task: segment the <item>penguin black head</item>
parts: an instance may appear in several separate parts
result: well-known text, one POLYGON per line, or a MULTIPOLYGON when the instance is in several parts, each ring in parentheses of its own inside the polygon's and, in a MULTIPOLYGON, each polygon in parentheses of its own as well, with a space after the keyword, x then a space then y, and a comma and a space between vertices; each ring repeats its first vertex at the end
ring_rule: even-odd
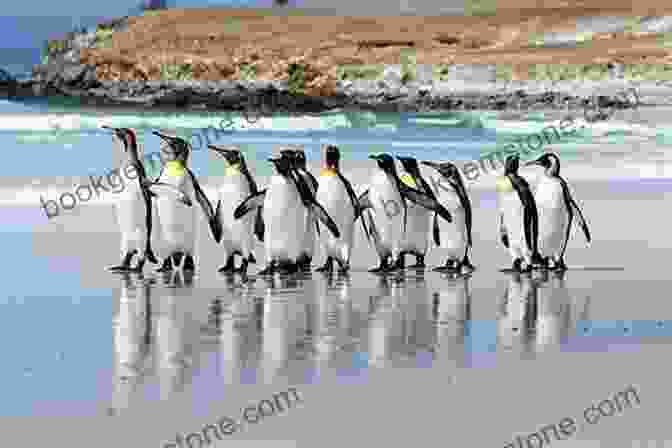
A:
POLYGON ((137 137, 134 130, 130 128, 115 128, 103 125, 102 128, 111 130, 116 137, 124 144, 124 150, 128 152, 131 149, 137 149, 137 137))
POLYGON ((291 173, 293 166, 293 160, 289 156, 281 155, 281 157, 273 158, 269 158, 268 160, 273 163, 278 173, 279 174, 284 177, 289 177, 291 173))
POLYGON ((417 176, 420 172, 418 163, 416 159, 411 157, 401 157, 397 156, 397 160, 399 160, 403 167, 405 171, 412 175, 417 176))
POLYGON ((518 154, 515 154, 508 156, 505 162, 504 173, 504 175, 513 174, 517 174, 519 166, 519 156, 518 154))
POLYGON ((295 163, 298 168, 302 169, 306 169, 307 163, 305 152, 303 149, 297 149, 293 152, 295 152, 295 163))
POLYGON ((325 149, 325 163, 327 168, 332 169, 338 169, 340 161, 340 152, 338 148, 334 145, 327 145, 325 149))
POLYGON ((154 130, 152 133, 160 137, 165 144, 161 146, 161 153, 165 161, 181 161, 186 167, 191 148, 190 144, 185 140, 179 137, 165 134, 154 130))
POLYGON ((376 160, 379 168, 385 172, 391 174, 396 174, 396 169, 394 163, 394 159, 388 154, 383 153, 378 155, 370 155, 369 158, 376 160))
POLYGON ((458 168, 450 162, 442 162, 422 161, 421 163, 434 169, 442 176, 447 179, 457 181, 461 180, 458 168))
POLYGON ((546 172, 552 175, 557 176, 560 170, 560 161, 558 156, 552 153, 545 153, 536 160, 530 161, 525 164, 527 166, 533 165, 537 165, 541 166, 545 168, 546 172))
POLYGON ((243 157, 241 151, 237 148, 232 146, 228 146, 209 144, 208 148, 214 151, 224 157, 227 162, 231 165, 237 165, 243 163, 243 157))

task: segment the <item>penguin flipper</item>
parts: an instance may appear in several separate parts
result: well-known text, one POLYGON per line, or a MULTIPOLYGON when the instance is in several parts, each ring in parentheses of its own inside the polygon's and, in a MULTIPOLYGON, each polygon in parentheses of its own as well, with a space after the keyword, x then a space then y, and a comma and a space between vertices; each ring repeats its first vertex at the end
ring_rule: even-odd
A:
POLYGON ((309 206, 314 216, 326 226, 335 238, 340 238, 340 232, 336 224, 323 207, 319 203, 315 202, 311 202, 309 206))
POLYGON ((400 192, 403 198, 407 198, 411 201, 427 209, 435 212, 448 222, 452 222, 452 216, 449 211, 434 198, 416 189, 409 187, 402 183, 400 183, 400 192))
POLYGON ((437 213, 434 213, 433 218, 433 235, 434 241, 437 247, 440 247, 440 230, 438 222, 438 218, 437 213))
POLYGON ((221 242, 223 234, 223 227, 221 221, 216 216, 211 203, 204 192, 201 188, 194 174, 188 169, 185 171, 190 175, 196 198, 206 216, 213 236, 217 243, 221 242))
POLYGON ((369 192, 368 188, 365 192, 360 195, 357 199, 357 206, 358 208, 355 215, 355 220, 361 215, 363 211, 369 208, 373 208, 373 204, 372 204, 369 196, 369 192))
MULTIPOLYGON (((368 212, 367 215, 369 223, 370 234, 377 252, 382 254, 381 238, 378 230, 375 224, 375 222, 370 212, 368 212)), ((364 220, 364 217, 361 219, 364 220)))
POLYGON ((240 204, 234 211, 234 218, 239 219, 251 211, 255 209, 262 208, 266 193, 266 189, 265 189, 255 194, 251 195, 240 204))
POLYGON ((566 182, 562 178, 561 182, 565 199, 566 205, 569 213, 575 209, 578 222, 582 229, 586 239, 589 244, 591 241, 591 235, 586 221, 578 205, 571 195, 569 188, 566 182))
POLYGON ((258 206, 257 210, 257 214, 254 225, 254 232, 257 238, 260 242, 264 242, 265 224, 263 218, 263 213, 262 215, 263 208, 258 206))
POLYGON ((503 244, 506 248, 509 248, 509 242, 508 233, 506 228, 504 224, 504 219, 503 214, 500 213, 499 227, 500 237, 501 240, 503 244))

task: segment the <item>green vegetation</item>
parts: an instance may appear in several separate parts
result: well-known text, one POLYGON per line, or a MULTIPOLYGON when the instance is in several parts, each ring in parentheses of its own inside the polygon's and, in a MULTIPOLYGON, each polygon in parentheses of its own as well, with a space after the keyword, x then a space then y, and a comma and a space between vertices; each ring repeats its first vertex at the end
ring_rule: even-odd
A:
POLYGON ((371 80, 380 78, 383 75, 384 65, 368 64, 350 64, 346 65, 337 66, 337 78, 340 80, 349 80, 366 79, 371 80))
POLYGON ((478 16, 491 16, 496 14, 497 0, 467 0, 465 3, 465 15, 478 16))
POLYGON ((192 69, 192 65, 187 63, 181 64, 162 64, 160 68, 160 75, 162 80, 188 80, 192 79, 193 75, 192 69))
POLYGON ((244 63, 240 64, 240 70, 241 78, 247 80, 254 79, 256 75, 256 68, 253 64, 249 63, 244 63))
POLYGON ((639 29, 639 25, 641 20, 644 16, 629 16, 626 20, 625 28, 624 28, 623 32, 627 33, 631 33, 635 32, 639 29))
POLYGON ((223 25, 226 32, 237 33, 240 31, 240 22, 239 18, 230 16, 225 18, 223 25))
POLYGON ((159 15, 161 12, 161 10, 156 10, 146 9, 148 10, 143 10, 142 15, 143 16, 149 17, 153 17, 159 15))
POLYGON ((668 32, 664 33, 660 33, 660 34, 657 39, 661 46, 665 48, 672 48, 672 32, 668 32))
POLYGON ((96 48, 104 48, 110 46, 112 39, 112 35, 114 31, 111 26, 103 25, 97 25, 95 33, 95 44, 94 44, 96 48))
POLYGON ((412 48, 405 48, 400 51, 401 76, 401 80, 402 84, 404 84, 415 79, 416 73, 416 61, 415 50, 412 48))
POLYGON ((288 87, 289 93, 294 95, 303 93, 305 85, 305 67, 303 64, 295 63, 291 63, 288 68, 288 87))
POLYGON ((450 64, 434 64, 433 69, 433 78, 436 78, 442 81, 446 80, 447 76, 448 76, 450 64))
MULTIPOLYGON (((554 81, 571 80, 590 80, 597 81, 607 79, 610 77, 607 63, 603 64, 592 63, 590 64, 532 64, 528 66, 528 79, 533 80, 550 80, 554 81)), ((625 64, 623 72, 625 79, 658 80, 672 80, 672 64, 625 64)), ((496 68, 496 79, 501 80, 511 80, 513 77, 513 71, 510 64, 498 64, 496 68)))
POLYGON ((42 57, 41 64, 47 64, 50 56, 56 54, 64 52, 67 48, 67 44, 65 40, 51 39, 53 40, 47 40, 43 48, 42 57))

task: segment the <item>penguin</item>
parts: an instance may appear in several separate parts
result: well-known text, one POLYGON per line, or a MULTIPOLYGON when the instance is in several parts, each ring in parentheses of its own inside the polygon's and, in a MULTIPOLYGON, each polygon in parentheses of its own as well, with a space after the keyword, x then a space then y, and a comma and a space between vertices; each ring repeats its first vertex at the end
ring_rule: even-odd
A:
MULTIPOLYGON (((355 221, 360 213, 360 207, 359 202, 351 183, 340 171, 340 149, 334 145, 326 145, 324 167, 321 171, 316 199, 334 219, 341 232, 341 238, 336 239, 330 234, 324 236, 321 241, 323 252, 326 256, 325 264, 316 270, 320 272, 332 272, 334 260, 339 264, 339 272, 344 273, 350 270, 350 261, 353 245, 355 221)), ((367 229, 363 220, 362 224, 365 234, 369 237, 367 229)))
POLYGON ((526 163, 526 166, 538 165, 545 169, 537 184, 534 194, 539 212, 540 238, 539 244, 541 253, 544 257, 544 265, 548 268, 554 270, 567 270, 564 260, 564 255, 570 235, 572 223, 575 215, 585 235, 587 243, 591 243, 591 235, 587 223, 579 206, 573 198, 567 183, 560 175, 560 159, 554 153, 546 153, 537 159, 526 163))
POLYGON ((154 264, 158 263, 151 246, 152 224, 152 195, 146 185, 148 179, 143 165, 140 160, 141 155, 137 142, 137 137, 134 131, 128 128, 112 128, 105 125, 101 128, 112 130, 114 141, 123 145, 125 161, 136 170, 137 177, 135 181, 129 181, 124 190, 116 195, 115 207, 117 219, 121 236, 121 251, 122 261, 120 265, 108 268, 110 270, 116 272, 141 272, 147 259, 154 264), (131 262, 136 253, 139 259, 135 267, 131 267, 131 262), (138 254, 140 250, 144 251, 142 255, 138 254))
POLYGON ((403 234, 406 230, 407 214, 407 199, 423 207, 436 212, 444 219, 450 222, 452 218, 448 211, 432 197, 414 188, 408 186, 399 179, 392 156, 385 154, 370 155, 369 158, 376 160, 378 167, 371 180, 370 188, 358 197, 361 210, 373 209, 373 216, 368 215, 370 233, 380 260, 379 266, 368 271, 373 273, 395 271, 398 265, 397 260, 401 251, 403 234), (391 258, 394 263, 389 263, 391 258), (401 215, 403 208, 403 218, 401 215))
MULTIPOLYGON (((449 250, 445 264, 432 270, 437 271, 446 271, 460 273, 476 270, 468 258, 468 253, 473 244, 472 233, 472 208, 470 200, 458 169, 455 165, 449 162, 441 162, 421 161, 423 165, 430 167, 437 171, 438 177, 432 177, 435 193, 441 202, 450 212, 453 217, 453 222, 444 225, 444 232, 443 247, 449 250)), ((432 232, 435 244, 441 248, 441 227, 435 214, 432 225, 432 232)))
POLYGON ((256 213, 247 215, 241 220, 234 220, 233 211, 241 203, 251 195, 257 194, 259 190, 247 167, 244 156, 237 147, 209 144, 208 148, 222 156, 227 163, 224 182, 220 187, 218 193, 219 197, 216 208, 216 217, 220 220, 223 231, 222 242, 225 248, 226 264, 219 268, 218 272, 223 273, 239 272, 246 274, 249 263, 257 263, 253 253, 254 243, 253 237, 256 236, 259 241, 263 243, 264 235, 264 225, 261 207, 257 208, 256 213), (235 255, 242 256, 240 269, 235 268, 235 255))
POLYGON ((500 238, 504 246, 508 249, 513 261, 512 270, 517 272, 528 271, 544 264, 538 251, 538 213, 536 203, 527 181, 518 174, 519 162, 519 156, 515 154, 507 157, 504 169, 504 175, 497 179, 496 188, 498 193, 500 238), (522 268, 523 260, 526 264, 526 268, 522 268))
MULTIPOLYGON (((302 247, 297 262, 297 267, 302 270, 310 270, 314 251, 316 230, 319 233, 319 227, 310 209, 306 209, 305 217, 306 221, 302 247)), ((298 147, 295 149, 283 149, 281 153, 293 160, 293 168, 296 172, 303 180, 310 190, 310 192, 314 197, 319 187, 318 182, 314 175, 307 170, 307 163, 305 153, 303 149, 298 147)))
POLYGON ((263 217, 266 228, 266 234, 264 238, 267 265, 258 275, 264 275, 271 274, 277 271, 288 273, 296 272, 297 266, 297 261, 303 247, 303 233, 305 229, 305 218, 306 208, 310 210, 316 218, 323 222, 330 232, 336 237, 340 237, 340 232, 333 220, 321 205, 317 203, 304 179, 295 172, 293 158, 285 154, 268 160, 275 166, 275 174, 271 177, 269 187, 249 197, 234 210, 234 218, 239 219, 258 207, 263 206, 263 217))
MULTIPOLYGON (((402 269, 405 267, 404 258, 406 254, 414 255, 416 259, 416 264, 411 268, 425 268, 424 260, 427 250, 430 219, 430 212, 424 207, 414 204, 410 204, 408 210, 408 227, 403 240, 396 267, 402 269)), ((417 160, 411 157, 399 157, 398 155, 397 160, 399 160, 407 174, 402 175, 400 178, 402 182, 410 187, 415 188, 423 192, 433 199, 436 199, 435 194, 420 172, 417 160)))
POLYGON ((221 214, 219 210, 215 211, 192 171, 188 168, 188 159, 191 149, 190 144, 181 138, 156 131, 152 133, 162 139, 161 153, 165 161, 157 181, 149 183, 150 190, 158 195, 157 208, 159 219, 169 254, 164 260, 159 272, 165 272, 176 270, 195 271, 194 255, 197 229, 195 207, 190 206, 192 196, 196 199, 205 215, 214 239, 218 244, 221 240, 223 231, 221 220, 217 218, 221 214), (161 189, 169 189, 175 187, 186 200, 177 200, 174 196, 161 193, 161 189))

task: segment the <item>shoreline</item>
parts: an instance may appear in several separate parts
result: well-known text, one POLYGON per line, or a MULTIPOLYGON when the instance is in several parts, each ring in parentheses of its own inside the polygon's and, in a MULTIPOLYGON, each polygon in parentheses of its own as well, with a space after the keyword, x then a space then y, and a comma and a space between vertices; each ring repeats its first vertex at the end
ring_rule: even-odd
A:
POLYGON ((655 40, 660 33, 617 31, 594 37, 592 54, 584 44, 574 48, 538 47, 525 34, 520 28, 529 21, 539 30, 563 30, 583 12, 569 8, 557 18, 548 11, 520 18, 507 14, 490 17, 436 16, 424 31, 412 29, 422 17, 405 16, 371 19, 351 17, 336 27, 334 17, 291 15, 286 20, 296 21, 297 29, 277 30, 282 22, 273 15, 255 15, 255 9, 214 8, 206 15, 199 9, 166 10, 147 16, 124 17, 97 25, 96 29, 68 32, 64 39, 48 41, 45 59, 33 68, 32 78, 0 82, 0 97, 16 101, 60 96, 81 107, 166 111, 247 111, 264 116, 279 112, 303 114, 331 111, 414 112, 443 112, 459 110, 527 110, 583 108, 592 102, 604 107, 623 109, 634 108, 628 92, 637 91, 637 106, 672 106, 672 78, 663 70, 664 81, 626 78, 623 72, 626 65, 668 67, 670 52, 655 40), (139 29, 146 29, 149 41, 166 40, 168 24, 191 26, 170 35, 194 43, 171 43, 165 48, 146 47, 136 36, 139 29), (322 42, 313 53, 305 48, 303 24, 311 20, 320 21, 328 28, 312 37, 322 42), (602 79, 566 78, 548 67, 576 70, 579 65, 606 76, 602 79), (364 76, 362 70, 336 75, 338 71, 359 64, 378 64, 379 74, 364 76), (521 78, 521 67, 531 70, 550 70, 538 78, 521 78), (275 32, 293 42, 281 44, 267 38, 275 32), (390 23, 390 30, 372 32, 362 25, 377 26, 390 23), (457 37, 434 36, 448 26, 457 37), (163 54, 176 62, 158 64, 154 59, 163 54), (358 42, 358 50, 351 54, 350 41, 358 42), (474 42, 482 27, 484 42, 474 42), (623 44, 639 46, 637 50, 624 50, 623 44), (399 39, 406 32, 409 42, 399 39), (504 65, 512 65, 503 76, 504 65), (216 21, 227 30, 213 26, 216 21))

